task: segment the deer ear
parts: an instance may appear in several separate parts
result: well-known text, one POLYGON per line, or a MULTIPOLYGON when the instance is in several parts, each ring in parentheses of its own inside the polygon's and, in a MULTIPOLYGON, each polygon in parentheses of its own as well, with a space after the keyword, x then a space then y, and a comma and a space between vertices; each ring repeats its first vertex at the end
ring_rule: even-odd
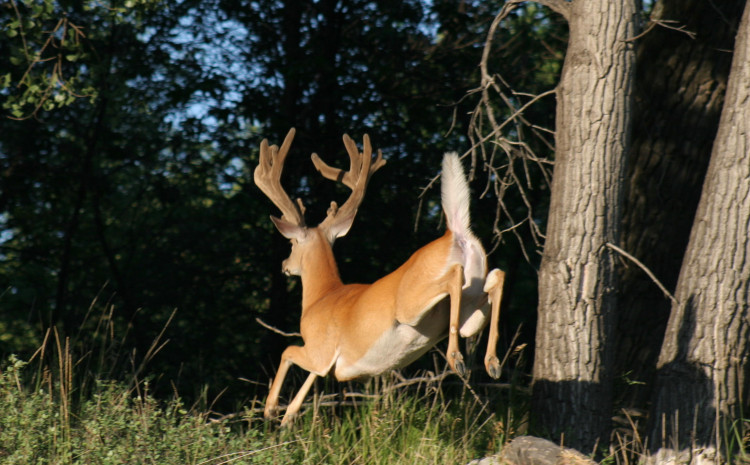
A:
POLYGON ((305 228, 285 220, 286 219, 269 216, 277 229, 285 238, 289 239, 293 239, 300 240, 304 238, 305 234, 305 228))
POLYGON ((337 218, 336 222, 326 230, 326 234, 328 241, 332 244, 336 239, 344 236, 348 233, 350 229, 353 224, 357 211, 355 210, 350 212, 341 218, 337 218))

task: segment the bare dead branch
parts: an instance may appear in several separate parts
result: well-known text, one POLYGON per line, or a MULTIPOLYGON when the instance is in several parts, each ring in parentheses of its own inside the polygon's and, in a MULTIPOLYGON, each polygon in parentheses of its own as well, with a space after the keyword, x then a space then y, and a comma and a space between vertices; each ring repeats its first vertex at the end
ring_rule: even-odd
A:
POLYGON ((644 271, 664 294, 668 298, 671 300, 674 305, 678 305, 679 303, 677 299, 668 291, 664 285, 660 282, 649 268, 635 257, 619 247, 611 243, 607 242, 605 245, 609 248, 617 252, 631 261, 644 271))
MULTIPOLYGON (((493 226, 493 249, 500 245, 504 232, 512 233, 521 247, 525 258, 531 262, 532 254, 527 251, 528 237, 532 238, 534 247, 541 247, 544 239, 535 211, 540 181, 550 187, 553 160, 546 154, 535 153, 536 147, 554 152, 554 131, 537 125, 527 120, 525 115, 528 109, 542 100, 556 93, 556 89, 551 89, 537 95, 514 91, 501 75, 491 70, 492 54, 513 42, 512 38, 504 44, 498 44, 496 36, 503 23, 523 1, 519 0, 508 0, 492 22, 486 36, 480 64, 480 81, 477 87, 469 91, 464 98, 474 98, 478 101, 470 117, 468 137, 471 145, 461 158, 470 158, 470 179, 474 178, 479 170, 486 174, 486 181, 481 196, 494 195, 497 199, 496 217, 493 226), (507 207, 503 197, 510 193, 520 199, 525 210, 525 214, 507 207), (528 227, 529 233, 520 231, 528 227)), ((566 15, 568 10, 566 2, 553 0, 538 2, 566 15)), ((437 183, 437 175, 423 189, 420 198, 437 183)))
POLYGON ((259 318, 256 317, 255 320, 256 322, 265 328, 277 334, 281 335, 285 337, 301 337, 301 333, 295 332, 285 332, 266 323, 259 318))
MULTIPOLYGON (((217 465, 224 465, 259 453, 297 443, 303 441, 300 439, 295 439, 286 442, 274 444, 269 446, 258 449, 246 450, 224 454, 216 457, 212 457, 202 461, 196 465, 204 465, 208 464, 217 465)), ((219 419, 211 419, 210 422, 221 422, 227 418, 221 418, 219 419)))
POLYGON ((685 24, 678 27, 671 26, 672 23, 678 23, 678 21, 672 20, 652 20, 653 22, 662 27, 686 34, 689 38, 695 40, 697 33, 687 30, 685 24))
POLYGON ((626 39, 625 42, 633 42, 643 37, 652 31, 656 26, 660 26, 669 29, 686 34, 690 39, 695 40, 697 33, 687 30, 685 25, 677 26, 672 26, 671 23, 678 23, 678 21, 672 20, 665 20, 651 19, 647 28, 641 33, 631 38, 626 39))
POLYGON ((643 37, 649 33, 654 29, 658 22, 654 21, 649 21, 649 25, 648 26, 644 31, 637 35, 631 38, 625 40, 625 42, 633 42, 643 37))

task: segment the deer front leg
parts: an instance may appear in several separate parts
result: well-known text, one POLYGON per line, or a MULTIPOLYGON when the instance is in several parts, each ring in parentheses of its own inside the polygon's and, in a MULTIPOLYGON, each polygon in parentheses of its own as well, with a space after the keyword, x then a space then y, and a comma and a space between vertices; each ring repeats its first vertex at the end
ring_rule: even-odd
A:
POLYGON ((500 362, 496 354, 496 348, 499 336, 499 324, 500 304, 502 299, 505 276, 504 272, 498 269, 494 269, 488 274, 483 291, 488 294, 488 299, 491 304, 491 311, 490 328, 488 340, 487 350, 485 358, 485 365, 487 373, 494 379, 498 379, 501 374, 501 369, 500 362))
POLYGON ((460 311, 462 289, 464 281, 463 265, 457 264, 451 267, 444 277, 444 282, 448 290, 450 302, 449 339, 447 353, 447 359, 452 369, 461 376, 466 375, 466 367, 459 349, 458 337, 459 335, 460 311))

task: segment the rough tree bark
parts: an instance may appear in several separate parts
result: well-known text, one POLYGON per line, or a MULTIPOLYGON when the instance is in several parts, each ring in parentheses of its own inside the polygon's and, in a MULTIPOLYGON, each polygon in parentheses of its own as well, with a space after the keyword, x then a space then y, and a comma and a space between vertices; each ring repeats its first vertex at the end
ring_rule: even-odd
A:
POLYGON ((605 244, 618 242, 623 194, 626 155, 629 143, 632 90, 635 56, 631 40, 636 34, 636 10, 634 0, 591 1, 552 2, 551 6, 564 14, 569 22, 570 38, 560 83, 557 90, 556 153, 545 247, 539 274, 539 302, 534 369, 532 409, 540 427, 569 446, 588 452, 608 433, 611 415, 614 312, 616 283, 615 262, 619 257, 605 244))
MULTIPOLYGON (((648 267, 670 292, 674 291, 717 130, 732 57, 731 51, 745 0, 725 0, 721 2, 707 2, 703 0, 663 0, 657 3, 651 17, 652 21, 674 21, 661 26, 651 23, 649 31, 638 42, 632 145, 628 157, 627 191, 623 215, 622 247, 648 267)), ((619 400, 629 407, 645 408, 653 387, 657 359, 669 315, 670 301, 640 268, 627 261, 618 295, 618 347, 614 374, 640 382, 628 384, 620 383, 619 400)))
POLYGON ((750 10, 746 5, 735 44, 735 51, 719 128, 675 294, 677 303, 673 305, 657 367, 657 381, 651 414, 650 439, 653 463, 719 463, 726 459, 726 451, 722 449, 733 420, 741 418, 741 407, 748 402, 750 365, 750 187, 750 10))

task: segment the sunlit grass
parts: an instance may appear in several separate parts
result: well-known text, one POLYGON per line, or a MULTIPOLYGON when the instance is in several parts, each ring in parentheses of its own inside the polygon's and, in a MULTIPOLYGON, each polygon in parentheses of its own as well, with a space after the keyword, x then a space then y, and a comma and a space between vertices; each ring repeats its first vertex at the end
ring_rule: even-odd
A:
POLYGON ((479 456, 494 452, 497 419, 474 398, 457 394, 455 400, 446 399, 434 382, 423 385, 417 389, 391 389, 394 379, 385 379, 374 395, 354 407, 350 406, 339 410, 312 406, 290 429, 277 432, 280 441, 298 441, 296 460, 306 463, 386 464, 401 463, 464 463, 479 456))
POLYGON ((299 417, 289 428, 280 429, 278 420, 263 420, 260 401, 246 406, 246 410, 217 419, 215 413, 184 405, 176 394, 170 399, 154 398, 145 366, 157 354, 162 344, 157 336, 151 350, 139 360, 117 353, 120 342, 113 340, 108 311, 103 311, 79 340, 61 337, 54 329, 48 332, 42 347, 28 362, 12 356, 0 363, 0 464, 36 463, 55 464, 182 464, 205 465, 262 463, 283 464, 407 464, 462 463, 499 451, 511 430, 518 428, 524 415, 506 405, 513 387, 493 385, 480 397, 471 386, 453 374, 428 372, 408 381, 393 373, 356 386, 357 392, 310 396, 299 417), (117 382, 111 379, 116 370, 119 375, 117 382), (124 366, 129 374, 122 375, 124 366))
MULTIPOLYGON (((162 343, 159 335, 142 359, 117 353, 122 343, 113 340, 109 315, 105 310, 96 321, 89 321, 84 340, 63 338, 54 330, 48 332, 43 345, 28 362, 12 356, 0 363, 0 464, 168 464, 207 465, 232 464, 401 464, 468 463, 473 459, 497 453, 515 436, 526 433, 529 411, 528 392, 511 372, 510 384, 473 385, 449 372, 429 371, 407 380, 397 373, 382 376, 336 393, 336 383, 319 381, 330 394, 311 394, 300 415, 288 428, 280 428, 278 419, 268 421, 262 418, 262 403, 256 400, 239 412, 219 417, 202 403, 187 407, 176 393, 169 399, 153 397, 146 367, 150 358, 157 356, 162 343), (120 374, 115 382, 112 373, 120 374)), ((625 465, 643 463, 648 447, 640 431, 646 421, 626 414, 600 456, 603 464, 625 465)), ((722 428, 723 448, 729 453, 728 463, 750 463, 750 421, 744 418, 722 428)))
POLYGON ((289 428, 279 429, 277 422, 264 421, 255 410, 220 420, 212 420, 209 414, 186 408, 179 400, 157 401, 148 392, 148 383, 142 382, 135 389, 116 382, 99 381, 91 389, 90 397, 77 402, 70 402, 76 386, 67 385, 68 379, 52 379, 37 389, 24 383, 31 365, 12 357, 4 366, 0 382, 0 463, 103 464, 139 463, 169 464, 272 463, 350 464, 439 463, 463 463, 487 453, 496 452, 498 431, 496 418, 469 395, 448 401, 440 390, 426 385, 424 389, 382 389, 357 404, 340 407, 312 405, 289 428))

